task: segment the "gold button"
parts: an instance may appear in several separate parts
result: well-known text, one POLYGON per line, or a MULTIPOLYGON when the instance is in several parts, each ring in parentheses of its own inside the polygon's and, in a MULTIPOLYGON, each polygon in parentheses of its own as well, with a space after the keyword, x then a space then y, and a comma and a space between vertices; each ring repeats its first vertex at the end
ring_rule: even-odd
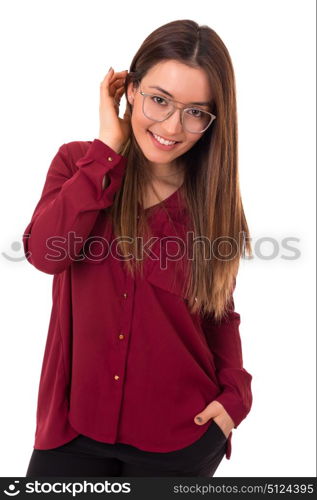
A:
POLYGON ((127 298, 127 293, 125 293, 123 294, 124 298, 127 298))
POLYGON ((120 376, 116 375, 113 377, 117 380, 120 378, 118 377, 120 376))
POLYGON ((112 161, 113 159, 110 155, 107 159, 108 161, 112 161))
POLYGON ((120 334, 119 337, 120 340, 124 339, 124 335, 122 334, 120 334))

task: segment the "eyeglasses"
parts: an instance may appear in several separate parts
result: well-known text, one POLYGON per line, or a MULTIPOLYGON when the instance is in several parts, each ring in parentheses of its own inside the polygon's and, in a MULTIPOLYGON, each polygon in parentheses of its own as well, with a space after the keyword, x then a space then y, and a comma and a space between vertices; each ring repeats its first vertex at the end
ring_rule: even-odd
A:
POLYGON ((203 133, 217 117, 215 115, 199 108, 193 107, 178 107, 173 103, 177 102, 165 97, 159 96, 155 94, 146 93, 140 90, 138 91, 143 97, 143 102, 142 109, 145 116, 154 121, 161 122, 167 119, 174 113, 176 108, 182 110, 181 115, 181 123, 184 128, 187 131, 191 133, 203 133))

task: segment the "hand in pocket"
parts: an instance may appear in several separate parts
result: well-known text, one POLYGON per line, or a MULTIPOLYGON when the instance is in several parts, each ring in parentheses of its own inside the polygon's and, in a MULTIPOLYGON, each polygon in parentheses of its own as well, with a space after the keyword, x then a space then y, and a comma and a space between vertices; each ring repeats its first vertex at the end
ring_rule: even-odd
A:
POLYGON ((223 433, 227 440, 235 424, 234 422, 221 403, 217 401, 213 401, 201 412, 195 416, 194 420, 197 425, 203 425, 211 419, 213 419, 215 423, 220 429, 223 433))

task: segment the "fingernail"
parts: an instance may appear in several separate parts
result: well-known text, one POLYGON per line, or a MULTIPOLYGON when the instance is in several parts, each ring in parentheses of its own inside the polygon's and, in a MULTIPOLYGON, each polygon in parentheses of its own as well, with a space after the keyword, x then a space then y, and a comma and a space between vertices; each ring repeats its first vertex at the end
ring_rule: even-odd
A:
POLYGON ((111 65, 108 71, 108 74, 112 68, 113 69, 111 65))
POLYGON ((196 422, 197 420, 200 424, 202 422, 202 418, 200 417, 196 417, 196 422))

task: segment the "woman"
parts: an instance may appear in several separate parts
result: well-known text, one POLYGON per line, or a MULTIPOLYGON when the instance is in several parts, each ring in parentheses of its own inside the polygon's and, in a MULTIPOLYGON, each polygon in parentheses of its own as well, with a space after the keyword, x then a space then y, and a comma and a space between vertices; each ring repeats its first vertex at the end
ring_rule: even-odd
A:
POLYGON ((39 387, 35 443, 26 476, 212 476, 225 455, 230 458, 232 432, 248 414, 252 405, 251 376, 243 367, 238 313, 234 311, 233 293, 240 259, 245 247, 251 255, 248 229, 240 196, 237 161, 237 124, 234 73, 228 51, 217 34, 207 26, 200 26, 192 20, 178 20, 160 27, 147 37, 133 59, 129 72, 110 69, 100 86, 100 126, 98 139, 65 143, 60 147, 49 168, 42 194, 23 236, 25 255, 37 269, 53 275, 53 304, 39 387), (123 119, 119 118, 119 103, 124 92, 127 102, 123 119))

